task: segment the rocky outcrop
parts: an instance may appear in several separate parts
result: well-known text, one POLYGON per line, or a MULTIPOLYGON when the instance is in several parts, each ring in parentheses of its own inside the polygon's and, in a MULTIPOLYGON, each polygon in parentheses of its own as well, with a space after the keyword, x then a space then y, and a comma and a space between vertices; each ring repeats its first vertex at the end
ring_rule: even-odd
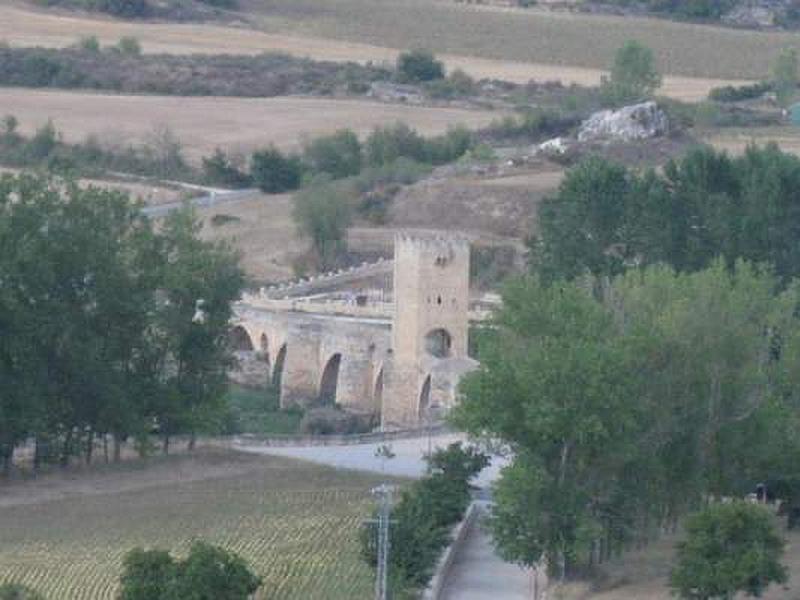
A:
POLYGON ((579 142, 603 141, 630 141, 648 139, 664 135, 668 132, 669 126, 667 115, 655 102, 649 101, 643 103, 627 106, 615 111, 611 110, 600 111, 591 115, 588 119, 581 124, 577 137, 579 142))

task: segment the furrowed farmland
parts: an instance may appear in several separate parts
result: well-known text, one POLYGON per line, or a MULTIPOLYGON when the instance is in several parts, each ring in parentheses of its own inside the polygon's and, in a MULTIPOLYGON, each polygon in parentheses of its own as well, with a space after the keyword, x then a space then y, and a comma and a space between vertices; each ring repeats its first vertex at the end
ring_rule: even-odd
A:
POLYGON ((264 580, 262 598, 279 599, 298 598, 336 600, 368 597, 372 584, 371 571, 358 554, 357 529, 372 507, 370 489, 378 481, 373 477, 274 458, 248 457, 220 451, 203 451, 195 457, 182 456, 152 459, 149 465, 123 465, 123 473, 104 474, 97 478, 77 476, 67 481, 33 482, 0 492, 0 580, 27 583, 52 600, 114 599, 123 556, 133 547, 162 548, 182 554, 196 538, 237 551, 264 580))

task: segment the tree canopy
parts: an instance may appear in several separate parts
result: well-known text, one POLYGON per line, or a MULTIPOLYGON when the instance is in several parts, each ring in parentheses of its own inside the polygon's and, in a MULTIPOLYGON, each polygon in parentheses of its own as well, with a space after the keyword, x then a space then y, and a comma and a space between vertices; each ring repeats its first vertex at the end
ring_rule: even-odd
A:
POLYGON ((57 454, 62 463, 80 451, 90 460, 96 434, 112 434, 118 442, 155 429, 166 437, 177 431, 192 433, 213 427, 221 408, 219 404, 231 360, 226 341, 233 303, 244 285, 237 256, 224 246, 199 241, 196 219, 189 210, 173 212, 157 230, 140 212, 140 206, 121 193, 28 175, 6 176, 0 177, 0 392, 0 458, 8 469, 15 445, 32 436, 36 441, 36 462, 57 454))
POLYGON ((603 94, 608 102, 612 104, 622 104, 640 101, 652 96, 661 83, 661 76, 656 67, 653 53, 651 49, 634 40, 629 40, 618 49, 608 78, 604 78, 601 86, 603 94))
POLYGON ((514 451, 513 464, 503 472, 496 488, 493 527, 500 551, 509 559, 531 566, 544 557, 557 576, 578 575, 614 550, 645 538, 697 506, 702 498, 741 495, 763 477, 792 477, 800 467, 798 395, 791 382, 797 369, 800 291, 794 284, 780 292, 779 280, 770 270, 739 261, 730 268, 719 259, 702 271, 684 274, 659 264, 609 280, 587 279, 546 284, 534 276, 511 282, 504 293, 504 303, 491 326, 481 333, 478 346, 479 370, 467 376, 462 385, 463 400, 455 410, 455 422, 471 433, 503 441, 514 451))
POLYGON ((785 543, 776 530, 771 514, 762 507, 738 501, 733 503, 713 505, 690 517, 686 524, 687 538, 678 545, 678 562, 671 575, 671 587, 682 598, 693 600, 731 599, 740 591, 759 598, 771 583, 785 583, 788 579, 787 569, 780 563, 785 543))
POLYGON ((665 263, 680 271, 692 271, 705 268, 721 255, 729 265, 739 258, 771 264, 782 281, 800 275, 800 246, 794 242, 800 237, 800 159, 770 144, 762 147, 750 146, 743 155, 734 157, 707 147, 692 148, 683 158, 670 161, 661 173, 651 169, 641 173, 598 157, 591 157, 569 171, 556 195, 544 200, 539 209, 539 229, 531 244, 534 270, 546 280, 575 277, 588 273, 595 275, 617 275, 629 267, 665 263))

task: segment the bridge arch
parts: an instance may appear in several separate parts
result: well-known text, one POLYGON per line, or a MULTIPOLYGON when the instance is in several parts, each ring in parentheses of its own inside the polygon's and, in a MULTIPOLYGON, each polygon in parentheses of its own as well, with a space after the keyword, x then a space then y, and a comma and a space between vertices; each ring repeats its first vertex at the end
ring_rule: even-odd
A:
POLYGON ((339 375, 342 359, 341 353, 335 353, 329 358, 325 364, 320 381, 318 399, 319 403, 323 405, 336 405, 337 401, 337 390, 339 382, 339 375))
POLYGON ((229 341, 232 348, 235 352, 253 352, 255 348, 252 337, 247 329, 242 325, 236 325, 229 331, 229 341))
POLYGON ((272 384, 278 388, 280 393, 287 353, 287 343, 284 342, 280 347, 276 355, 274 363, 272 367, 272 375, 271 380, 272 384))

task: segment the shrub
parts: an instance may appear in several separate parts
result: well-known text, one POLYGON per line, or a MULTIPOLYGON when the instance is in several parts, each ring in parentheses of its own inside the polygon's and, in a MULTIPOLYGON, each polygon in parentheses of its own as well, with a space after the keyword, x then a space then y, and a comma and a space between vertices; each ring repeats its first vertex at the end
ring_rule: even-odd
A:
POLYGON ((431 139, 428 144, 427 153, 428 162, 435 165, 445 164, 456 160, 464 155, 473 147, 474 143, 472 133, 465 127, 459 125, 448 130, 446 134, 431 139))
POLYGON ((473 95, 475 92, 475 81, 466 73, 460 69, 456 69, 447 78, 434 80, 427 83, 426 89, 429 95, 434 98, 445 99, 459 98, 473 95))
POLYGON ((174 599, 209 600, 246 600, 261 586, 261 579, 251 572, 244 560, 235 554, 203 542, 196 542, 191 546, 189 554, 184 561, 175 561, 168 552, 157 550, 146 551, 136 548, 126 555, 123 562, 124 571, 121 580, 120 600, 170 600, 174 599))
POLYGON ((207 184, 218 185, 235 188, 241 188, 246 187, 251 184, 251 179, 249 175, 245 173, 237 166, 233 162, 223 150, 216 148, 212 156, 202 158, 202 163, 203 179, 207 184))
POLYGON ((445 134, 427 140, 403 122, 391 126, 377 127, 368 137, 365 146, 366 163, 374 167, 392 163, 401 158, 411 159, 420 163, 437 164, 443 164, 457 159, 467 152, 473 145, 473 138, 469 130, 463 127, 454 127, 445 134))
POLYGON ((123 36, 118 42, 115 48, 117 50, 122 54, 126 56, 140 56, 142 51, 141 46, 137 38, 130 36, 123 36))
POLYGON ((725 86, 714 88, 709 92, 709 99, 718 102, 735 102, 739 101, 759 98, 772 89, 771 84, 766 82, 760 82, 752 84, 739 86, 725 86))
POLYGON ((714 505, 688 519, 686 527, 687 539, 678 544, 677 564, 671 575, 670 585, 681 598, 694 599, 731 598, 738 592, 745 592, 749 595, 758 596, 772 583, 784 583, 788 578, 786 568, 780 563, 785 543, 776 532, 771 515, 762 506, 739 502, 714 505))
POLYGON ((397 67, 398 77, 401 81, 408 82, 419 82, 430 81, 444 78, 445 74, 444 66, 442 62, 435 59, 434 55, 426 50, 418 49, 401 53, 397 60, 397 67))
POLYGON ((99 53, 101 49, 99 41, 96 36, 92 35, 81 38, 76 45, 76 48, 82 51, 95 53, 99 53))
POLYGON ((316 138, 304 145, 304 159, 315 173, 326 173, 336 179, 356 175, 361 171, 363 158, 361 144, 357 136, 352 130, 342 129, 333 134, 316 138))
POLYGON ((300 185, 303 173, 303 166, 299 157, 291 155, 285 155, 274 146, 253 153, 250 168, 250 176, 254 184, 267 193, 280 193, 297 189, 300 185))
POLYGON ((116 16, 125 17, 142 17, 147 16, 150 11, 150 7, 147 0, 83 0, 87 8, 105 12, 116 16))
POLYGON ((406 124, 399 122, 393 125, 384 126, 375 128, 366 140, 365 147, 366 162, 372 166, 380 166, 393 162, 402 157, 409 158, 421 162, 428 162, 427 159, 424 138, 406 124))
POLYGON ((364 417, 330 407, 312 409, 306 412, 301 421, 299 428, 302 433, 314 435, 342 435, 364 433, 372 429, 372 420, 364 417))

